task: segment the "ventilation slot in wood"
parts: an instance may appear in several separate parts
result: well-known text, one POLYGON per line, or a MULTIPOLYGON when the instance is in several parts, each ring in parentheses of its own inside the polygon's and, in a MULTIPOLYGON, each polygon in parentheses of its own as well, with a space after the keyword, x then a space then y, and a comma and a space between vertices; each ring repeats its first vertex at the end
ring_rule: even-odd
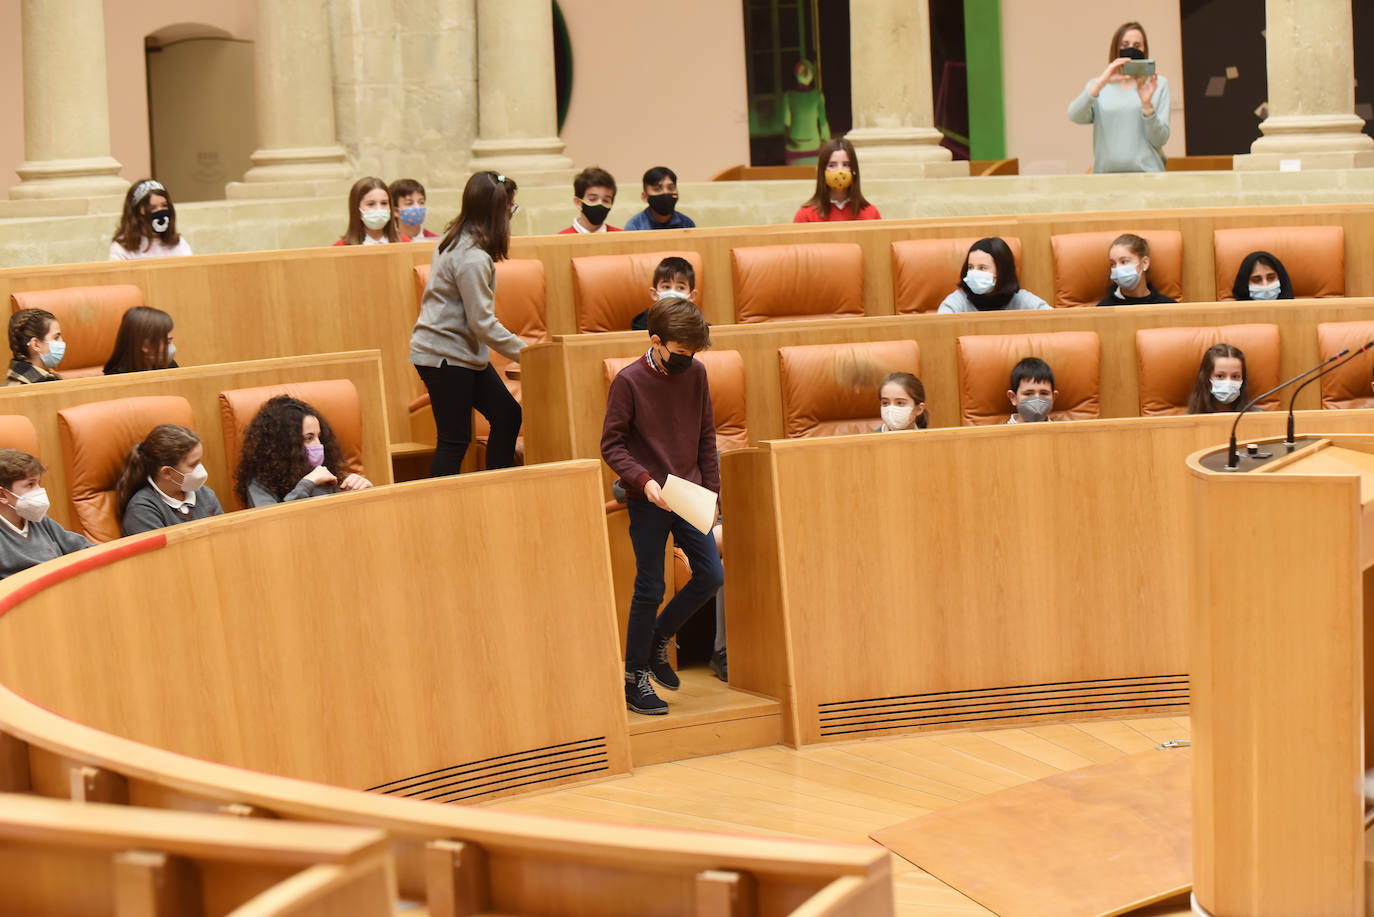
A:
POLYGON ((461 802, 608 771, 610 765, 604 736, 581 741, 519 752, 461 764, 372 787, 371 791, 389 795, 443 802, 461 802))
POLYGON ((1188 675, 1167 675, 1135 678, 1011 686, 983 690, 874 698, 819 704, 818 720, 822 737, 837 737, 972 724, 1011 722, 1031 717, 1133 714, 1164 708, 1185 708, 1189 701, 1188 675))

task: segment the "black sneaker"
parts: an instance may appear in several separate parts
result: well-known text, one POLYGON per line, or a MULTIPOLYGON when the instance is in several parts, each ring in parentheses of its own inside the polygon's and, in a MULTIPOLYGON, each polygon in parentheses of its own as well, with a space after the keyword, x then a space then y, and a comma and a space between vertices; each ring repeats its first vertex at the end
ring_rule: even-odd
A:
POLYGON ((650 674, 648 670, 625 673, 625 690, 627 707, 630 711, 646 715, 663 715, 668 713, 668 704, 657 696, 650 681, 650 674))
POLYGON ((709 664, 711 669, 719 679, 724 682, 728 682, 727 654, 725 648, 712 654, 709 664))
POLYGON ((680 686, 679 678, 670 665, 668 658, 668 647, 673 642, 671 637, 655 634, 650 653, 650 672, 654 680, 666 689, 676 691, 680 686))

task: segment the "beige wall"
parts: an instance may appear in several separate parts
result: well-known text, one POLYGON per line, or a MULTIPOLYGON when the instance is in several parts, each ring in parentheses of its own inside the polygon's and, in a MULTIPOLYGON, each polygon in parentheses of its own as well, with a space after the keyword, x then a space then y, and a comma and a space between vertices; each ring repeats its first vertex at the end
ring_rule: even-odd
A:
POLYGON ((22 77, 20 0, 0 0, 0 85, 6 88, 0 95, 0 123, 6 127, 0 134, 0 200, 4 197, 8 188, 19 182, 15 169, 23 162, 23 82, 22 77))
MULTIPOLYGON (((651 4, 629 0, 559 0, 570 33, 574 62, 574 89, 562 137, 577 168, 598 164, 615 175, 621 192, 610 222, 618 226, 639 209, 640 178, 646 169, 659 164, 672 167, 682 181, 700 181, 729 166, 748 163, 749 152, 742 3, 738 0, 660 0, 651 4)), ((691 215, 691 205, 684 195, 683 210, 691 215)))
POLYGON ((1170 156, 1184 155, 1183 81, 1179 0, 1137 0, 1129 5, 1063 0, 1003 0, 1001 7, 1007 155, 1019 158, 1021 174, 1079 173, 1092 166, 1092 127, 1069 122, 1066 112, 1068 104, 1107 66, 1107 47, 1114 30, 1127 18, 1142 22, 1148 33, 1151 55, 1157 62, 1159 73, 1168 79, 1171 97, 1171 137, 1165 149, 1170 156))

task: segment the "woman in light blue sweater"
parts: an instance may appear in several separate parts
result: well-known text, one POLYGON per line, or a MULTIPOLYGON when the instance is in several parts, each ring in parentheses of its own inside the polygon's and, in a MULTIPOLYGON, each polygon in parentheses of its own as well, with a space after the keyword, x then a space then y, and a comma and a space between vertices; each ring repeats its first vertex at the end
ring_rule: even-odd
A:
POLYGON ((1093 173, 1126 172, 1159 172, 1165 169, 1164 146, 1170 135, 1170 97, 1167 79, 1156 74, 1143 79, 1124 75, 1121 68, 1129 61, 1149 58, 1148 42, 1142 25, 1129 21, 1116 30, 1109 52, 1109 65, 1098 77, 1088 82, 1084 90, 1068 107, 1068 117, 1076 123, 1093 125, 1094 149, 1093 173))

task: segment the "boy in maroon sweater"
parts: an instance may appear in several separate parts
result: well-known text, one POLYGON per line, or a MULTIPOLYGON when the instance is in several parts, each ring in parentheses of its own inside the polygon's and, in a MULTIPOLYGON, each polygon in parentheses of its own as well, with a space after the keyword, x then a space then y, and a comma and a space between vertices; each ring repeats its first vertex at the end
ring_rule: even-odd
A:
POLYGON ((681 684, 668 661, 668 645, 678 630, 722 586, 724 573, 714 539, 669 510, 660 491, 669 473, 719 493, 719 475, 714 418, 705 367, 691 357, 710 346, 709 326, 696 306, 686 299, 666 298, 651 306, 647 319, 651 348, 614 378, 609 391, 601 448, 603 458, 618 476, 626 492, 630 534, 637 568, 627 634, 625 688, 628 709, 643 714, 666 714, 669 706, 655 694, 650 679, 671 691, 681 684), (656 617, 656 610, 664 595, 664 551, 669 533, 688 558, 693 576, 656 617))

